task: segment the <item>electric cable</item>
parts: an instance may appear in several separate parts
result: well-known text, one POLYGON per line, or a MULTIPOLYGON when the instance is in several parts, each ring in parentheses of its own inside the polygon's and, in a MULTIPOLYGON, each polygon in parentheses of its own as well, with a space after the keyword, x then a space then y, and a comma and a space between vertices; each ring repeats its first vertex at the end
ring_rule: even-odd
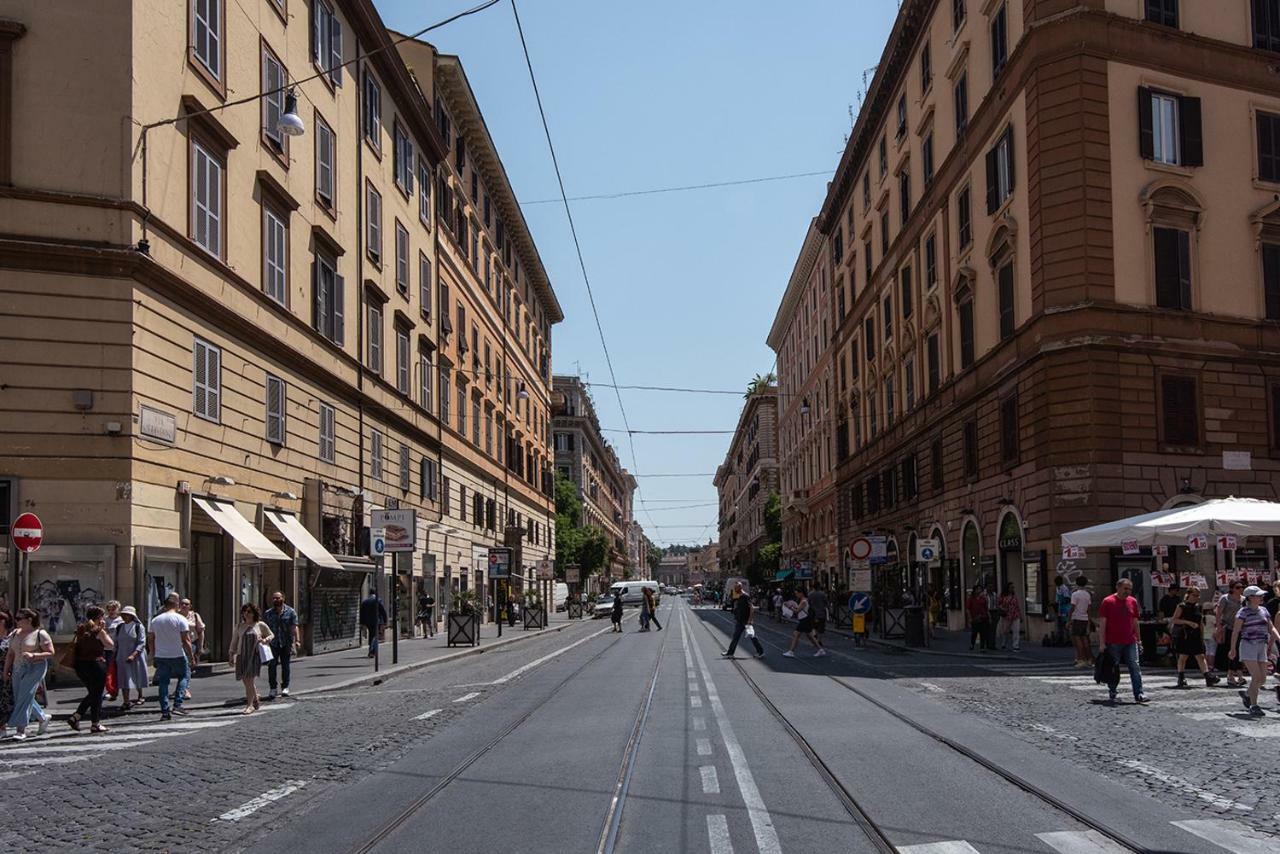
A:
MULTIPOLYGON (((747 185, 819 176, 830 176, 831 169, 809 172, 757 177, 724 181, 639 190, 569 197, 568 201, 610 200, 631 197, 747 185)), ((558 198, 524 201, 521 205, 535 205, 559 202, 558 198)))

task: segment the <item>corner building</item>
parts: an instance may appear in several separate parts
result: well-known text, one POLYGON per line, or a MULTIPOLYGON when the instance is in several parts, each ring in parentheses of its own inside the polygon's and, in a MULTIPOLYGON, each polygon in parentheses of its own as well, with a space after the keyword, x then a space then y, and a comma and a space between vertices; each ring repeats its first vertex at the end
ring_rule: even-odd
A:
POLYGON ((1269 565, 1271 543, 1249 540, 1235 553, 1170 548, 1168 555, 1091 552, 1081 561, 1059 560, 1062 532, 1119 517, 1231 494, 1274 499, 1280 434, 1280 103, 1273 71, 1280 49, 1280 4, 1272 1, 1209 4, 1155 0, 909 0, 903 4, 818 220, 834 265, 839 537, 840 554, 857 535, 886 535, 888 559, 873 575, 880 602, 891 605, 903 591, 939 597, 942 622, 962 627, 964 591, 976 584, 1012 586, 1025 605, 1024 628, 1037 640, 1045 631, 1054 575, 1087 573, 1104 590, 1119 574, 1132 577, 1145 608, 1153 607, 1151 568, 1204 574, 1212 586, 1215 568, 1269 565), (918 536, 941 541, 941 559, 925 565, 914 560, 918 536))
POLYGON ((767 386, 751 393, 745 403, 724 460, 717 470, 713 480, 718 496, 719 565, 723 576, 747 576, 747 570, 757 563, 760 549, 767 543, 764 509, 769 493, 778 488, 778 386, 767 386))

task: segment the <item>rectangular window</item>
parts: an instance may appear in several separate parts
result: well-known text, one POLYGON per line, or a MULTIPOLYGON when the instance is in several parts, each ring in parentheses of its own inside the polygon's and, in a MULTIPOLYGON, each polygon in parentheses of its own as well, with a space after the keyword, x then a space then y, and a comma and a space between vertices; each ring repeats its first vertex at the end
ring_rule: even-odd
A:
POLYGON ((1010 259, 997 270, 998 303, 999 307, 999 334, 1002 341, 1012 337, 1015 325, 1013 261, 1010 259))
POLYGON ((873 437, 877 435, 879 431, 879 426, 877 396, 874 387, 870 387, 867 397, 868 407, 869 436, 873 437))
POLYGON ((921 156, 924 186, 929 187, 933 180, 935 172, 933 146, 933 134, 931 130, 923 139, 921 145, 921 156))
POLYGON ((937 284, 937 264, 936 235, 930 234, 926 239, 924 245, 925 280, 926 290, 931 291, 937 284))
POLYGON ((344 307, 345 290, 343 277, 337 274, 335 262, 330 257, 317 253, 314 257, 312 268, 313 302, 313 325, 316 330, 335 344, 342 346, 344 342, 344 307))
POLYGON ((315 154, 316 159, 315 190, 318 201, 331 212, 335 209, 336 195, 335 155, 336 139, 332 129, 317 113, 315 120, 316 149, 315 154))
POLYGON ((398 121, 394 125, 393 170, 395 184, 407 195, 412 196, 414 189, 414 180, 416 161, 413 144, 408 135, 398 121))
POLYGON ((410 347, 408 330, 402 326, 398 326, 396 330, 396 386, 398 391, 406 396, 410 394, 410 377, 411 373, 410 362, 410 347))
POLYGON ((1200 99, 1156 91, 1145 87, 1138 87, 1140 155, 1145 159, 1172 165, 1202 166, 1204 162, 1200 99))
POLYGON ((1014 466, 1019 462, 1020 454, 1020 445, 1018 407, 1018 397, 1016 393, 1003 399, 1000 404, 1001 454, 1002 463, 1006 466, 1014 466))
POLYGON ((865 286, 870 286, 873 274, 872 242, 868 240, 864 244, 864 264, 865 286))
POLYGON ((1280 244, 1264 244, 1262 248, 1263 262, 1263 285, 1266 316, 1267 320, 1280 320, 1280 244))
POLYGON ((420 313, 423 318, 429 320, 431 315, 432 298, 431 281, 431 266, 430 261, 426 255, 420 252, 419 257, 419 291, 420 313))
POLYGON ((397 218, 395 223, 396 261, 396 287, 398 292, 407 298, 409 293, 410 276, 409 267, 410 250, 409 239, 409 233, 397 218))
POLYGON ((261 63, 261 91, 263 95, 261 102, 262 135, 267 145, 277 153, 287 152, 287 138, 279 124, 284 112, 285 87, 286 83, 283 65, 264 44, 262 48, 261 63))
POLYGON ((280 378, 267 374, 265 388, 265 438, 270 443, 280 445, 285 444, 286 434, 286 421, 287 391, 285 382, 280 378))
POLYGON ((986 156, 987 196, 987 214, 994 214, 1012 193, 1014 186, 1013 132, 1010 126, 986 156))
POLYGON ((934 440, 931 447, 931 485, 934 490, 941 490, 944 486, 944 468, 943 445, 941 438, 934 440))
POLYGON ((429 350, 423 349, 419 355, 420 389, 420 405, 426 410, 430 411, 432 407, 432 376, 434 371, 429 350))
POLYGON ((896 386, 895 376, 891 372, 884 380, 885 423, 887 428, 891 427, 894 423, 896 412, 896 402, 895 398, 896 386))
POLYGON ((867 487, 867 510, 870 515, 874 515, 880 512, 881 506, 881 481, 879 477, 873 475, 867 479, 866 483, 867 487))
POLYGON ((876 356, 876 348, 875 327, 873 317, 869 315, 864 322, 864 330, 865 352, 866 361, 870 363, 874 361, 876 356))
POLYGON ((903 267, 900 273, 900 286, 901 290, 900 303, 903 320, 909 319, 912 315, 913 311, 913 288, 911 266, 903 267))
POLYGON ((928 394, 932 394, 937 391, 940 386, 940 341, 938 333, 927 336, 926 345, 928 394))
POLYGON ((883 298, 882 307, 883 338, 888 348, 888 342, 892 341, 894 328, 894 316, 892 298, 891 292, 883 298))
MULTIPOLYGON (((191 145, 192 171, 191 199, 192 203, 191 214, 192 240, 217 258, 222 258, 223 236, 223 210, 224 166, 222 160, 217 157, 201 142, 193 140, 191 145)), ((216 4, 220 0, 209 0, 216 4)))
POLYGON ((976 478, 978 474, 979 462, 978 456, 977 425, 976 421, 970 420, 963 424, 963 454, 964 476, 968 479, 976 478))
POLYGON ((908 120, 907 99, 905 93, 900 95, 897 106, 897 117, 896 138, 900 140, 906 133, 908 120))
POLYGON ((337 87, 342 84, 343 40, 342 26, 333 9, 326 0, 312 0, 313 15, 311 39, 311 59, 319 69, 328 71, 330 82, 337 87))
POLYGON ((879 166, 879 176, 882 180, 887 174, 888 170, 887 143, 887 139, 882 135, 879 144, 878 154, 879 166))
MULTIPOLYGON (((870 171, 868 167, 868 171, 863 174, 862 184, 864 213, 870 209, 871 202, 870 171)), ((853 236, 851 232, 851 238, 853 236)))
POLYGON ((262 239, 263 253, 263 288, 268 297, 283 305, 287 305, 287 228, 285 218, 270 206, 264 205, 262 209, 263 229, 262 239))
POLYGON ((432 186, 430 171, 426 161, 419 157, 418 163, 419 185, 419 215, 421 223, 427 228, 431 228, 432 202, 431 198, 432 186))
POLYGON ((485 419, 485 452, 492 455, 493 451, 493 416, 491 408, 485 419))
POLYGON ((952 4, 953 26, 953 30, 958 30, 964 22, 966 17, 966 4, 967 0, 953 0, 952 4))
POLYGON ((955 125, 957 136, 961 135, 967 126, 969 118, 967 86, 967 71, 960 74, 954 85, 953 92, 953 99, 955 114, 955 125))
POLYGON ((998 76, 1006 63, 1008 54, 1007 35, 1007 8, 1002 4, 993 17, 990 25, 992 68, 993 78, 998 76))
POLYGON ((905 360, 903 364, 904 392, 904 413, 914 409, 916 401, 916 389, 914 363, 914 357, 909 355, 905 360))
POLYGON ((215 80, 221 81, 223 70, 223 0, 193 0, 192 41, 192 54, 204 67, 215 80))
POLYGON ((336 445, 335 412, 333 407, 324 403, 319 403, 319 419, 318 452, 321 460, 328 463, 334 463, 336 459, 336 445))
POLYGON ((464 382, 459 380, 457 384, 457 408, 459 416, 458 419, 458 433, 465 438, 467 434, 467 409, 466 386, 464 382))
POLYGON ((832 261, 833 267, 838 267, 843 259, 844 251, 844 246, 843 227, 838 225, 832 239, 832 261))
POLYGON ((1145 0, 1145 14, 1146 20, 1166 27, 1178 28, 1178 0, 1145 0))
POLYGON ((202 418, 216 422, 220 422, 221 379, 220 375, 221 359, 221 349, 199 338, 194 338, 193 343, 193 413, 202 418))
POLYGON ((900 223, 902 227, 905 227, 909 219, 912 205, 911 194, 910 172, 909 163, 903 169, 899 177, 900 203, 900 223))
POLYGON ((1280 116, 1259 111, 1256 115, 1258 158, 1258 176, 1261 180, 1271 182, 1280 182, 1280 116))
POLYGON ((481 428, 481 406, 479 396, 472 397, 472 441, 478 447, 480 446, 481 428))
POLYGON ((972 228, 970 194, 970 189, 966 185, 957 196, 957 211, 959 247, 963 250, 972 243, 972 228))
POLYGON ((410 447, 406 444, 402 443, 399 448, 399 486, 402 491, 408 492, 410 488, 410 447))
POLYGON ((1153 231, 1154 247, 1156 302, 1158 307, 1191 311, 1191 282, 1190 237, 1188 232, 1181 229, 1157 226, 1153 231))
POLYGON ((420 472, 420 498, 432 501, 436 501, 438 497, 437 470, 437 465, 434 459, 424 456, 421 461, 420 472))
POLYGON ((905 498, 909 500, 914 500, 918 495, 918 491, 916 457, 913 453, 903 459, 901 465, 901 476, 905 498))
POLYGON ((889 251, 890 244, 889 225, 889 214, 887 209, 881 214, 881 237, 882 257, 887 256, 889 251))
POLYGON ((932 79, 931 45, 927 40, 921 48, 920 64, 921 80, 921 85, 922 93, 927 92, 931 85, 932 79))
POLYGON ((1162 376, 1161 381, 1163 439, 1166 445, 1195 446, 1199 444, 1199 419, 1196 382, 1194 378, 1183 376, 1162 376))
POLYGON ((382 200, 380 192, 371 183, 367 183, 366 218, 366 231, 367 253, 371 261, 377 266, 381 267, 382 231, 382 200))
POLYGON ((1280 51, 1280 0, 1252 0, 1252 15, 1254 42, 1255 48, 1273 51, 1280 51))
POLYGON ((960 360, 962 369, 970 367, 975 359, 974 325, 973 304, 972 300, 966 300, 958 306, 960 333, 960 360))
POLYGON ((367 356, 366 367, 380 377, 383 373, 383 312, 381 303, 374 301, 368 301, 366 308, 366 328, 367 356))
POLYGON ((449 370, 445 365, 441 365, 439 369, 439 380, 440 420, 443 425, 449 425, 451 417, 450 406, 450 383, 449 370))
POLYGON ((440 481, 440 492, 441 510, 444 515, 450 514, 450 482, 448 478, 441 476, 440 481))
POLYGON ((376 152, 381 152, 381 140, 380 136, 381 120, 381 88, 371 72, 367 68, 364 73, 362 124, 362 131, 365 138, 376 152))
POLYGON ((384 478, 383 441, 383 434, 376 429, 371 431, 370 442, 370 476, 373 480, 380 481, 384 478))

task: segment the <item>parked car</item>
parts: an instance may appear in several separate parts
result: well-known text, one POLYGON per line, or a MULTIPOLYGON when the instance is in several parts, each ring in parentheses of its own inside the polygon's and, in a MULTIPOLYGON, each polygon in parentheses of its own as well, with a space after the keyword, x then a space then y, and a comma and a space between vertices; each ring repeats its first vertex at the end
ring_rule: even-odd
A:
POLYGON ((595 619, 609 617, 612 611, 614 598, 612 594, 602 594, 597 599, 592 611, 592 618, 595 619))

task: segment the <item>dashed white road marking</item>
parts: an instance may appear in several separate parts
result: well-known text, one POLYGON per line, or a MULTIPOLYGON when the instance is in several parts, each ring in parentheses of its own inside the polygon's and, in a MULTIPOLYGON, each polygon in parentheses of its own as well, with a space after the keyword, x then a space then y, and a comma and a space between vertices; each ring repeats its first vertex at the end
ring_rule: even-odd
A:
POLYGON ((544 663, 551 660, 576 647, 605 633, 612 631, 611 627, 597 631, 539 658, 532 661, 489 683, 493 685, 503 684, 544 663))
POLYGON ((1127 854, 1129 849, 1120 845, 1096 831, 1067 831, 1036 834, 1036 837, 1060 854, 1127 854))
POLYGON ((476 697, 480 696, 479 692, 470 692, 466 694, 453 700, 454 703, 460 703, 468 701, 476 697))
POLYGON ((703 703, 701 697, 696 695, 690 695, 690 704, 691 708, 702 708, 703 703))
POLYGON ((722 814, 707 815, 707 827, 711 854, 732 854, 733 850, 730 837, 728 824, 726 816, 722 814))
POLYGON ((706 722, 705 717, 699 716, 694 716, 692 719, 693 727, 694 731, 705 731, 706 727, 706 722))
POLYGON ((710 740, 707 738, 698 738, 696 741, 696 751, 699 756, 707 756, 711 755, 712 751, 710 740))
MULTIPOLYGON (((51 765, 66 764, 99 758, 103 754, 99 753, 85 755, 36 757, 23 758, 22 763, 23 766, 43 765, 51 765)), ((17 776, 21 776, 25 772, 12 772, 17 776)))
POLYGON ((1218 819, 1174 821, 1173 825, 1206 840, 1235 854, 1274 854, 1280 844, 1280 838, 1259 833, 1238 822, 1218 819))
POLYGON ((916 845, 902 846, 896 846, 897 851, 901 854, 978 854, 980 853, 967 842, 963 841, 941 841, 916 845))
POLYGON ((1168 787, 1182 791, 1221 809, 1230 809, 1243 812, 1250 812, 1254 808, 1236 802, 1202 788, 1184 779, 1177 777, 1138 760, 1120 760, 1119 764, 1157 781, 1168 787))
POLYGON ((426 720, 434 716, 442 711, 442 709, 433 709, 416 716, 412 719, 417 720, 426 720))
POLYGON ((90 744, 74 744, 38 746, 28 746, 13 748, 8 748, 4 751, 4 755, 26 755, 48 753, 102 752, 120 750, 139 747, 152 743, 155 739, 149 737, 141 739, 136 737, 126 740, 112 739, 109 743, 105 741, 100 741, 90 744))
POLYGON ((220 815, 213 821, 239 821, 251 815, 266 806, 289 795, 306 785, 305 781, 295 780, 290 780, 283 786, 268 791, 258 796, 236 808, 220 815))
POLYGON ((704 794, 720 794, 720 788, 716 766, 700 766, 699 770, 701 778, 702 788, 704 794))

